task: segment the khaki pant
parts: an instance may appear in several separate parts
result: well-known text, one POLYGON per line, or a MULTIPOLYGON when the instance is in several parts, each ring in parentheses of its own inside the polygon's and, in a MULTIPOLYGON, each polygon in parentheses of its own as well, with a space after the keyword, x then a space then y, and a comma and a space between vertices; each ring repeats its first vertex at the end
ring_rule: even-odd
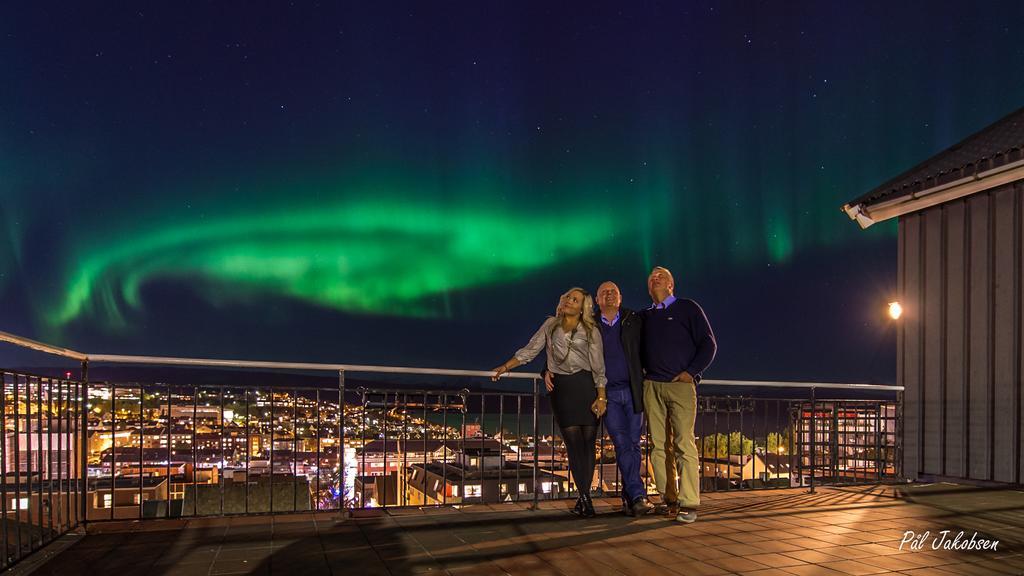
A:
POLYGON ((663 382, 644 380, 644 404, 650 427, 650 439, 652 444, 651 463, 658 492, 669 502, 678 500, 681 508, 696 508, 700 503, 699 486, 699 456, 694 435, 696 408, 696 393, 695 384, 680 382, 663 382))

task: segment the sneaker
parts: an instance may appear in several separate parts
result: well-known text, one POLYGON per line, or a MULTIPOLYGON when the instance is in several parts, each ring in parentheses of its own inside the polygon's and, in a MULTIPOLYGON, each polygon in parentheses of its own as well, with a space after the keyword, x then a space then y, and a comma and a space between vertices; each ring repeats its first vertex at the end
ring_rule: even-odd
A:
POLYGON ((697 514, 695 510, 680 510, 675 519, 677 522, 686 524, 695 522, 697 519, 697 514))
POLYGON ((630 507, 630 516, 643 516, 648 514, 655 510, 655 506, 652 504, 644 497, 639 497, 634 501, 630 507))

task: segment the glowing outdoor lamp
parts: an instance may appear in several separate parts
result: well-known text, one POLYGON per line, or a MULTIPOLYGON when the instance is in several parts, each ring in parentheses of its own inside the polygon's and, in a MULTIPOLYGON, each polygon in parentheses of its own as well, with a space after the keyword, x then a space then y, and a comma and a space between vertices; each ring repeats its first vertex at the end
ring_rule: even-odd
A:
POLYGON ((891 318, 895 320, 899 319, 901 317, 903 310, 901 305, 897 302, 893 301, 888 303, 888 313, 891 318))

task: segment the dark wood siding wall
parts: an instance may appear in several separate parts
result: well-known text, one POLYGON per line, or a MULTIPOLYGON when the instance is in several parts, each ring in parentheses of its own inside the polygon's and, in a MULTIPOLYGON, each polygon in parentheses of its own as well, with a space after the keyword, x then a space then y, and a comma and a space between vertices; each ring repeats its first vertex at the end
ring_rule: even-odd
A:
POLYGON ((1020 181, 899 218, 899 292, 904 311, 898 342, 898 380, 905 388, 903 451, 904 473, 908 478, 939 477, 1020 484, 1024 475, 1022 364, 1024 353, 1022 330, 1024 250, 1022 246, 1024 219, 1024 181, 1020 181))

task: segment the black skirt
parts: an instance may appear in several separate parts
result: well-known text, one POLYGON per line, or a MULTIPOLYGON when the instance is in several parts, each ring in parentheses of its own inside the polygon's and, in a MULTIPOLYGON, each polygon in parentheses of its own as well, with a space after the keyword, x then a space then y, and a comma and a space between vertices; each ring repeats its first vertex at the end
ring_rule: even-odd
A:
POLYGON ((593 377, 590 371, 580 371, 570 375, 553 374, 553 380, 554 388, 550 394, 551 402, 555 418, 560 427, 573 426, 596 426, 598 421, 591 409, 592 403, 598 398, 593 377))

